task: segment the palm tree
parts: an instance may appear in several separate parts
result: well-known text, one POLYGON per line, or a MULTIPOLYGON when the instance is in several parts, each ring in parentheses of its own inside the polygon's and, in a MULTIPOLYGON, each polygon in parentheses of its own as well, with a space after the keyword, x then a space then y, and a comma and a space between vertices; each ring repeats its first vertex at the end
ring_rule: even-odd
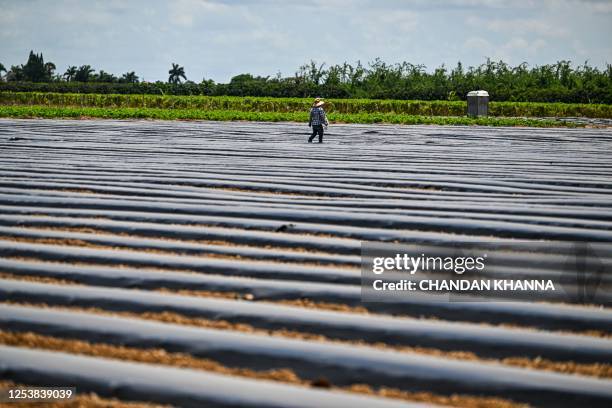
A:
POLYGON ((63 75, 66 80, 68 81, 72 81, 75 76, 77 72, 77 67, 75 66, 70 66, 63 75))
POLYGON ((96 81, 97 82, 102 82, 111 83, 116 82, 116 77, 112 74, 106 72, 102 70, 100 70, 98 74, 94 75, 92 79, 96 81))
POLYGON ((12 65, 10 69, 7 73, 6 76, 6 80, 9 81, 22 81, 26 80, 23 70, 23 66, 20 66, 12 65))
POLYGON ((96 71, 89 65, 81 65, 77 70, 74 79, 79 82, 88 82, 92 73, 96 71))
POLYGON ((128 72, 123 75, 122 77, 122 81, 128 83, 137 83, 139 78, 138 77, 134 71, 130 72, 128 72))
POLYGON ((47 76, 50 81, 53 76, 53 71, 57 70, 56 69, 56 65, 55 64, 51 62, 48 62, 44 64, 44 66, 47 76))
POLYGON ((181 82, 181 77, 186 80, 187 79, 185 74, 184 67, 179 66, 178 64, 172 63, 172 68, 169 72, 169 77, 168 82, 170 83, 177 84, 181 82))

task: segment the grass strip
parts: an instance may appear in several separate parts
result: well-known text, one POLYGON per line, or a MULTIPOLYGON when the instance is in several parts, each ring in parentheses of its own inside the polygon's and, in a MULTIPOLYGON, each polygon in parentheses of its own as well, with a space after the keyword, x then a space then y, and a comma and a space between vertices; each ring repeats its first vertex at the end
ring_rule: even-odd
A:
MULTIPOLYGON (((90 107, 65 107, 38 105, 6 105, 0 107, 0 117, 14 118, 79 119, 99 118, 104 119, 136 119, 234 121, 281 122, 301 122, 305 124, 308 120, 308 112, 261 112, 230 110, 174 109, 146 108, 112 108, 90 107)), ((386 113, 363 113, 347 114, 331 112, 328 116, 331 123, 348 123, 371 124, 377 123, 411 125, 496 126, 517 127, 584 127, 583 124, 558 120, 521 118, 494 117, 476 118, 457 116, 428 116, 386 113)))

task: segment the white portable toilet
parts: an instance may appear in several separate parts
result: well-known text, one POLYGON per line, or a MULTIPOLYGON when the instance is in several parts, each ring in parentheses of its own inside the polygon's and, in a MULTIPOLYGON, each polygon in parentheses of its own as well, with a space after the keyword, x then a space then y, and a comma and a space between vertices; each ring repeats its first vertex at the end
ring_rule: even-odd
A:
POLYGON ((475 117, 488 116, 488 112, 489 96, 488 92, 483 90, 476 91, 472 91, 467 94, 468 116, 475 117))

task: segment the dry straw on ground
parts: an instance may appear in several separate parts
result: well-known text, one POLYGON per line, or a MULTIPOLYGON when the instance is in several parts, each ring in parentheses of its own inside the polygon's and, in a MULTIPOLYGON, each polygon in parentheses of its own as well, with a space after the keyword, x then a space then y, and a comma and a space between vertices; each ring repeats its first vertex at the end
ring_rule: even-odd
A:
POLYGON ((0 331, 0 343, 15 346, 69 352, 73 354, 77 354, 153 364, 159 364, 214 372, 220 374, 244 377, 261 380, 266 380, 308 387, 319 387, 368 395, 412 401, 425 402, 434 404, 465 408, 477 408, 488 407, 511 408, 524 407, 524 405, 500 398, 460 395, 445 396, 426 392, 412 392, 386 387, 377 389, 365 384, 356 384, 349 386, 337 387, 322 378, 311 381, 301 378, 289 369, 281 369, 258 371, 242 368, 228 367, 209 359, 196 358, 184 353, 170 353, 163 349, 142 349, 99 343, 91 343, 83 341, 64 339, 32 333, 17 333, 0 331))

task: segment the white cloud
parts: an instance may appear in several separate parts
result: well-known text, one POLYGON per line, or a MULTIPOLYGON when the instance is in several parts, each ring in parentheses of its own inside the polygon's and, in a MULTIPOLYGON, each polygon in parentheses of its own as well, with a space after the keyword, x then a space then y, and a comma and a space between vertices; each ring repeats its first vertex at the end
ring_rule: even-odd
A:
POLYGON ((501 48, 504 53, 509 54, 513 53, 517 55, 533 56, 547 45, 546 41, 540 38, 532 40, 528 40, 522 37, 514 37, 504 44, 501 48))
POLYGON ((194 25, 194 21, 213 18, 226 17, 234 11, 234 8, 226 4, 217 2, 202 0, 174 0, 170 7, 170 21, 178 26, 191 27, 194 25))
POLYGON ((481 37, 470 37, 464 42, 464 46, 469 49, 476 50, 486 50, 487 52, 492 48, 492 44, 487 40, 481 37))
POLYGON ((525 0, 520 2, 510 2, 506 0, 447 0, 441 2, 449 5, 461 7, 485 7, 502 8, 506 8, 516 6, 516 5, 512 3, 519 3, 519 7, 531 7, 533 4, 533 2, 529 0, 525 0))
POLYGON ((379 29, 381 25, 401 32, 411 32, 415 31, 418 26, 418 14, 411 11, 402 10, 391 14, 385 13, 378 16, 376 21, 374 23, 379 29))
POLYGON ((593 12, 600 13, 612 13, 612 1, 608 0, 574 0, 574 3, 582 3, 577 6, 585 7, 593 12))
POLYGON ((385 10, 373 10, 367 13, 354 16, 350 21, 355 36, 360 36, 381 47, 383 44, 378 43, 382 38, 386 38, 387 43, 392 42, 401 41, 406 34, 413 33, 417 29, 419 21, 417 13, 407 10, 400 10, 390 13, 385 10))
POLYGON ((493 43, 485 38, 479 37, 469 37, 463 44, 464 47, 479 53, 484 58, 490 58, 494 60, 504 60, 502 61, 517 63, 533 61, 533 57, 547 47, 547 41, 541 38, 529 39, 524 37, 516 36, 509 39, 505 42, 498 44, 493 43))
POLYGON ((487 19, 471 16, 467 20, 468 24, 475 28, 484 28, 490 31, 501 33, 532 33, 549 37, 564 38, 568 37, 570 34, 567 28, 562 26, 557 25, 550 21, 546 21, 541 19, 529 18, 502 19, 498 18, 491 19, 487 19))
POLYGON ((228 33, 218 33, 211 36, 210 41, 215 44, 222 46, 239 46, 247 42, 259 44, 261 48, 270 48, 276 51, 281 51, 292 46, 289 38, 271 30, 261 29, 256 29, 248 32, 237 31, 228 33))

